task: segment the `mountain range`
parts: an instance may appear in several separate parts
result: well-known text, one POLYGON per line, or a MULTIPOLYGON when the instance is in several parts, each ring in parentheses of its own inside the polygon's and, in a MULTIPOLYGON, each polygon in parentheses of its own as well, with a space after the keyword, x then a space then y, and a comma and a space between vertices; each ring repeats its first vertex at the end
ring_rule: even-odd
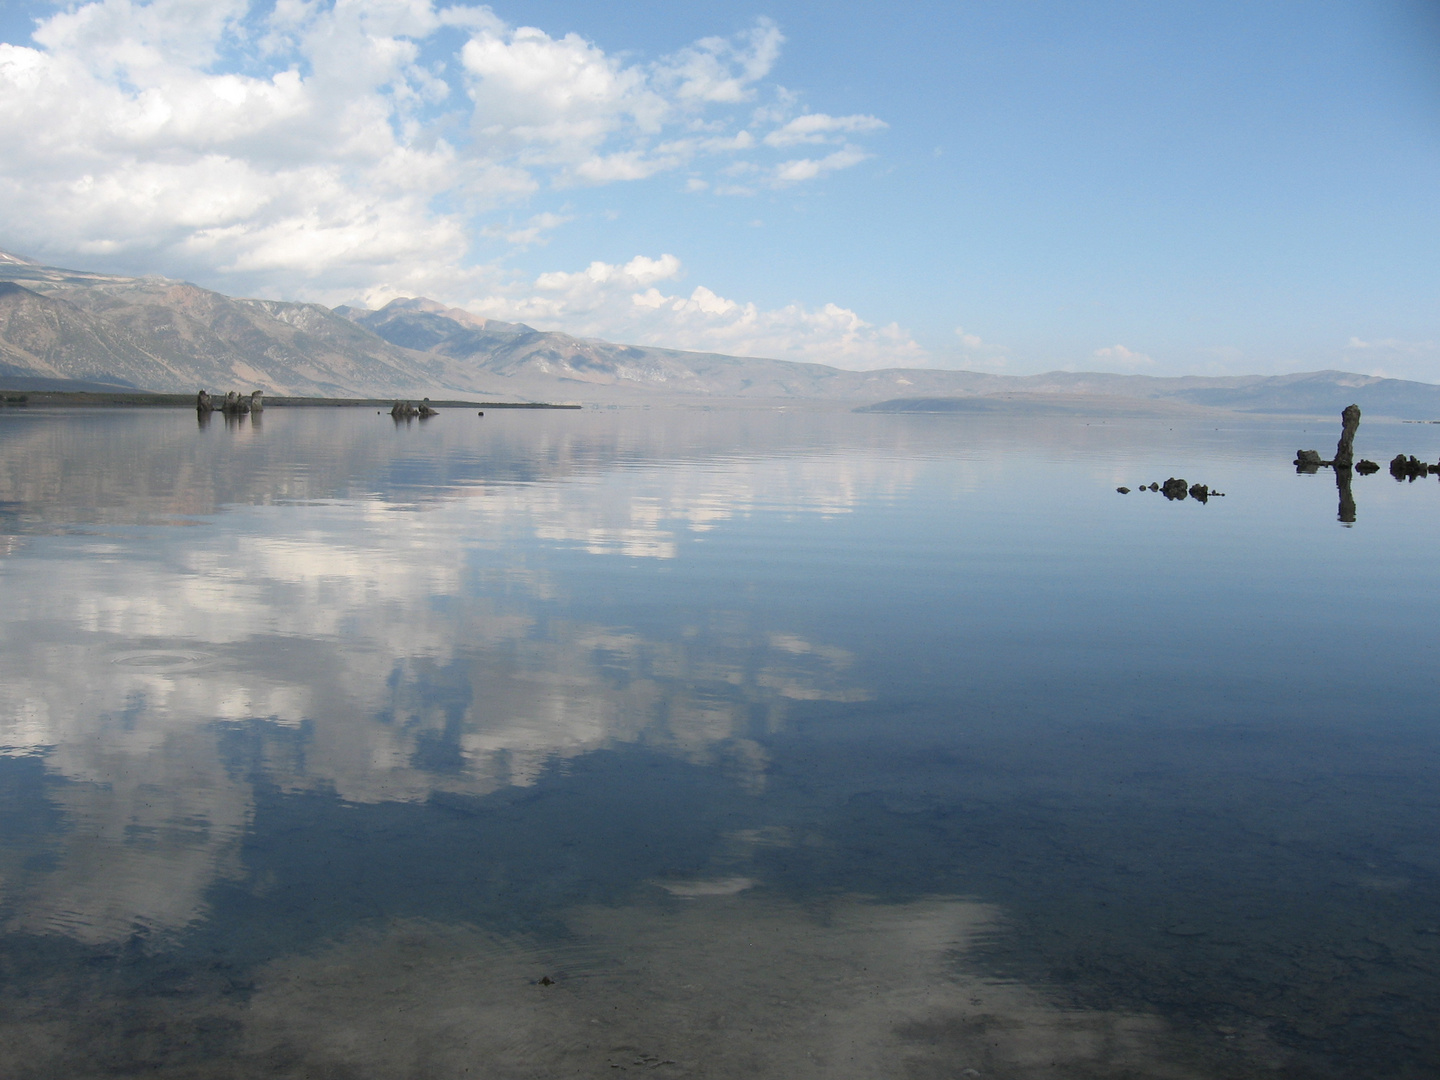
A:
POLYGON ((261 389, 271 394, 332 397, 474 397, 495 401, 626 403, 721 401, 827 402, 898 411, 974 411, 1122 400, 1169 408, 1330 415, 1354 400, 1368 413, 1416 420, 1440 416, 1440 385, 1329 371, 1279 376, 1179 377, 1057 372, 1022 377, 943 369, 903 368, 858 372, 815 364, 609 343, 482 317, 423 298, 396 299, 379 310, 232 297, 188 283, 159 277, 127 277, 48 266, 0 251, 0 389, 118 389, 172 392, 261 389))

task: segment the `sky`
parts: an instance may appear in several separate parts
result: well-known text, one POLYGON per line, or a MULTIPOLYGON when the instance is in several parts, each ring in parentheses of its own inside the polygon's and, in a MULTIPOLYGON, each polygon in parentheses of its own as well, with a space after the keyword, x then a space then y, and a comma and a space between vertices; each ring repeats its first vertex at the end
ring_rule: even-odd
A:
POLYGON ((872 368, 926 366, 1025 374, 1061 369, 1155 374, 1267 374, 1332 368, 1440 383, 1440 0, 869 2, 501 0, 491 6, 435 0, 0 0, 0 248, 61 266, 183 278, 234 295, 380 306, 396 297, 422 295, 496 318, 617 341, 872 368))

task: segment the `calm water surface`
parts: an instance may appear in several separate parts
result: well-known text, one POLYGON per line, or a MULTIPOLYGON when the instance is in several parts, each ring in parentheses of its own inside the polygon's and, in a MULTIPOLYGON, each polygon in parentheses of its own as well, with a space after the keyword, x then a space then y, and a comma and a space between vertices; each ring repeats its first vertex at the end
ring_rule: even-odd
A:
MULTIPOLYGON (((261 423, 199 425, 187 412, 7 410, 0 417, 0 1067, 4 1077, 606 1077, 630 1071, 677 1077, 1405 1077, 1440 1075, 1439 483, 1356 477, 1354 525, 1340 524, 1334 477, 1294 475, 1294 449, 1333 446, 1336 424, 700 411, 452 412, 408 426, 362 410, 268 410, 261 423), (1114 490, 1174 475, 1227 492, 1206 504, 1114 490)), ((1357 454, 1440 456, 1440 428, 1365 420, 1357 454)))

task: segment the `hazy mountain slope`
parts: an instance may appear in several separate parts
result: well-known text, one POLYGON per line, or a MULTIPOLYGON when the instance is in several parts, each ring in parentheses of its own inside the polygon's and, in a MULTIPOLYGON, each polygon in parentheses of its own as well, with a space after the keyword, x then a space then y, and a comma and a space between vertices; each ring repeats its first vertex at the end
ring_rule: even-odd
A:
POLYGON ((859 399, 892 395, 898 391, 946 393, 979 393, 1001 391, 1010 379, 971 372, 921 369, 855 372, 815 364, 617 344, 476 317, 422 298, 395 300, 377 312, 345 308, 337 310, 393 344, 449 357, 472 373, 488 372, 522 384, 570 386, 572 393, 615 400, 607 389, 628 393, 739 398, 859 399))
POLYGON ((397 299, 378 311, 341 306, 334 311, 399 347, 465 360, 486 357, 493 348, 515 338, 539 333, 529 326, 478 317, 459 309, 451 308, 423 299, 397 299))
MULTIPOLYGON (((984 391, 990 395, 1055 396, 1163 401, 1243 412, 1313 415, 1335 414, 1352 402, 1369 415, 1409 419, 1440 418, 1440 385, 1331 371, 1276 376, 1200 377, 1169 378, 1061 372, 1005 380, 1003 389, 984 391)), ((971 411, 968 394, 906 395, 867 406, 867 411, 919 412, 971 411)))
POLYGON ((69 380, 82 380, 130 387, 174 382, 184 375, 147 353, 119 330, 71 303, 33 292, 16 283, 0 280, 0 370, 9 375, 69 380))
POLYGON ((1414 419, 1440 418, 1440 386, 1327 371, 1276 377, 1167 378, 1099 373, 1054 372, 1024 377, 938 369, 896 369, 856 372, 814 364, 617 344, 483 318, 424 298, 398 299, 379 311, 231 297, 187 283, 160 278, 131 278, 50 267, 0 251, 0 379, 76 380, 164 391, 255 389, 296 395, 408 397, 466 395, 485 399, 613 402, 759 399, 863 404, 905 399, 905 410, 955 408, 942 402, 1002 395, 1040 397, 1147 400, 1252 412, 1329 414, 1354 401, 1367 413, 1414 419))
POLYGON ((1180 389, 1174 396, 1198 404, 1241 411, 1312 414, 1337 412, 1353 401, 1366 413, 1411 419, 1440 418, 1440 386, 1404 380, 1365 376, 1336 371, 1322 371, 1260 379, 1230 389, 1201 387, 1180 389))
POLYGON ((1000 395, 1024 395, 1037 408, 1041 396, 1152 400, 1252 412, 1313 414, 1337 412, 1353 401, 1372 414, 1416 418, 1440 417, 1440 386, 1328 371, 1285 376, 1163 377, 1086 372, 1056 372, 1020 377, 952 370, 902 369, 854 372, 813 364, 614 344, 485 319, 421 298, 396 300, 377 312, 342 309, 342 313, 394 344, 451 358, 468 372, 461 380, 491 373, 535 392, 594 400, 624 400, 637 395, 853 401, 904 400, 904 411, 955 411, 945 400, 1000 395))
POLYGON ((257 388, 276 393, 333 396, 421 396, 441 391, 472 390, 451 380, 449 360, 397 348, 320 305, 231 298, 191 284, 158 278, 125 278, 46 267, 12 259, 0 263, 0 281, 14 315, 0 329, 0 354, 9 374, 42 375, 127 384, 150 390, 257 388))

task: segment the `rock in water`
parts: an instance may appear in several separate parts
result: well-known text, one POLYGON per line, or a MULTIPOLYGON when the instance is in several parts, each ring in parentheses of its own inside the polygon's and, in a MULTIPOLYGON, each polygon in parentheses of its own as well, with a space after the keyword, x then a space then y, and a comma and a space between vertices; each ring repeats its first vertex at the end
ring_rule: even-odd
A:
POLYGON ((1131 489, 1127 487, 1121 486, 1116 489, 1118 493, 1125 494, 1129 494, 1131 489))
POLYGON ((1197 483, 1189 488, 1189 493, 1190 497, 1202 503, 1207 503, 1210 492, 1207 485, 1197 483))
POLYGON ((1342 411, 1342 433, 1337 445, 1333 466, 1338 469, 1350 469, 1353 465, 1353 441, 1362 415, 1358 405, 1351 404, 1342 411))
POLYGON ((1172 477, 1166 480, 1160 489, 1166 498, 1172 500, 1183 500, 1187 498, 1188 492, 1188 486, 1185 480, 1172 477))
POLYGON ((1390 462, 1389 471, 1397 480, 1408 478, 1412 480, 1418 477, 1425 477, 1431 469, 1425 462, 1421 462, 1412 455, 1407 458, 1405 454, 1397 454, 1395 458, 1390 462))
POLYGON ((1314 472, 1324 463, 1318 452, 1313 450, 1298 450, 1294 464, 1299 471, 1314 472))
POLYGON ((396 401, 390 411, 390 415, 396 420, 417 418, 426 419, 438 415, 437 411, 430 406, 428 397, 417 407, 413 402, 405 401, 396 401))
POLYGON ((1380 466, 1376 463, 1367 459, 1363 459, 1355 464, 1355 471, 1363 475, 1369 475, 1379 471, 1380 466))

